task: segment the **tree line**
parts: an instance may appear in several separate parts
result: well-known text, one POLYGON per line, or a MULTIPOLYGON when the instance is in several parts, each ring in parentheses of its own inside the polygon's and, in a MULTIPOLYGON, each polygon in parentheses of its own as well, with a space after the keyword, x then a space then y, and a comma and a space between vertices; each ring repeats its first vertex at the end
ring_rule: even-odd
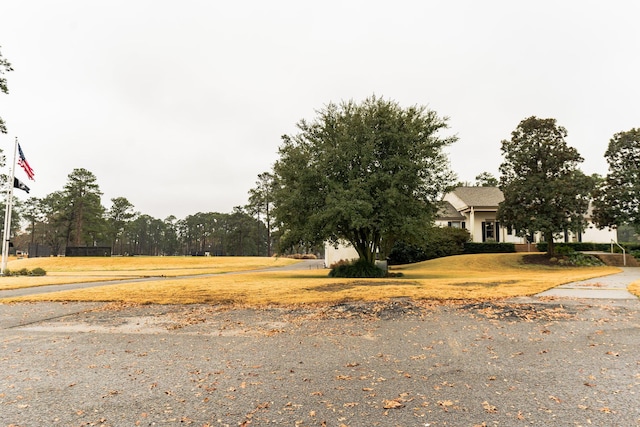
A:
POLYGON ((125 197, 112 198, 110 207, 103 206, 101 202, 102 195, 94 173, 79 167, 71 172, 63 189, 52 193, 42 198, 31 197, 23 202, 16 200, 12 222, 12 241, 15 249, 26 251, 30 245, 43 245, 50 248, 52 255, 62 255, 68 246, 97 246, 110 247, 113 255, 190 255, 249 256, 267 255, 268 249, 267 235, 264 223, 249 213, 251 206, 234 208, 231 213, 199 212, 180 219, 172 215, 162 220, 136 211, 134 205, 125 197))

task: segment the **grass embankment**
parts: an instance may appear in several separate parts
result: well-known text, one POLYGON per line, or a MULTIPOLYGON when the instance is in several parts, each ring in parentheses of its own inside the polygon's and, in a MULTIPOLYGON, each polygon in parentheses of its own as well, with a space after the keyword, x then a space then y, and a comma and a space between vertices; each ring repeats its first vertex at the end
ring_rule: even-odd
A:
POLYGON ((16 289, 28 287, 113 280, 123 280, 144 277, 174 277, 204 274, 218 274, 230 272, 252 270, 289 265, 299 261, 284 258, 250 257, 91 257, 52 257, 48 258, 14 259, 7 263, 8 270, 17 271, 24 268, 30 270, 37 267, 43 268, 47 272, 46 276, 35 277, 25 276, 12 276, 0 278, 0 290, 16 289))
POLYGON ((636 281, 636 282, 631 283, 628 288, 628 291, 637 296, 640 297, 640 281, 636 281))
POLYGON ((358 300, 363 301, 382 300, 398 297, 407 297, 415 299, 492 299, 532 295, 562 284, 620 272, 616 267, 553 267, 523 264, 521 254, 482 254, 448 257, 411 265, 395 267, 393 271, 402 272, 404 277, 381 279, 349 279, 327 278, 327 270, 260 272, 187 279, 171 278, 141 283, 127 283, 16 298, 10 301, 113 301, 135 303, 182 304, 199 303, 251 305, 333 303, 358 300))

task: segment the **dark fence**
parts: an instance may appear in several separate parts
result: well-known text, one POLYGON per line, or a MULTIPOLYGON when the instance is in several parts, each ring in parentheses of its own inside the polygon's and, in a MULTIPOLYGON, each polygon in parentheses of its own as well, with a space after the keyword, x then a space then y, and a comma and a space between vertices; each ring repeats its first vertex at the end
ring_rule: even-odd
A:
POLYGON ((65 252, 65 256, 70 257, 111 257, 111 247, 66 247, 65 252))
POLYGON ((51 257, 51 247, 47 245, 37 244, 29 244, 28 249, 28 258, 43 257, 51 257))

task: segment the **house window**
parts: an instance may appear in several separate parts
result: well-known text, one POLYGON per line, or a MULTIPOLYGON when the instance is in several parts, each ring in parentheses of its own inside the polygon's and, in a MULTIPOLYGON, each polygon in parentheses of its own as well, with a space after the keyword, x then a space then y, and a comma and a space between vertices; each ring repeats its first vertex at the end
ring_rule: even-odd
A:
POLYGON ((485 242, 491 241, 492 242, 500 242, 499 235, 499 223, 494 221, 486 221, 482 223, 482 241, 485 242))
POLYGON ((449 221, 448 223, 448 227, 453 228, 462 228, 462 229, 466 228, 466 223, 463 221, 449 221))
POLYGON ((494 223, 492 222, 485 222, 485 230, 484 235, 485 241, 495 240, 495 234, 494 223))

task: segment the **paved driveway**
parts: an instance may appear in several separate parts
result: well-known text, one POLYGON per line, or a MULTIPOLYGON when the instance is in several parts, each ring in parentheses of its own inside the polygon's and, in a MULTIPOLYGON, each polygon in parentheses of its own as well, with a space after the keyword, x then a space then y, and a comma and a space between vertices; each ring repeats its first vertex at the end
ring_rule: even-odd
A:
POLYGON ((536 296, 541 297, 559 297, 589 299, 614 299, 618 300, 631 299, 639 299, 627 290, 628 285, 636 281, 640 280, 640 268, 636 267, 623 267, 621 273, 614 274, 577 282, 574 282, 559 286, 541 293, 536 296))

